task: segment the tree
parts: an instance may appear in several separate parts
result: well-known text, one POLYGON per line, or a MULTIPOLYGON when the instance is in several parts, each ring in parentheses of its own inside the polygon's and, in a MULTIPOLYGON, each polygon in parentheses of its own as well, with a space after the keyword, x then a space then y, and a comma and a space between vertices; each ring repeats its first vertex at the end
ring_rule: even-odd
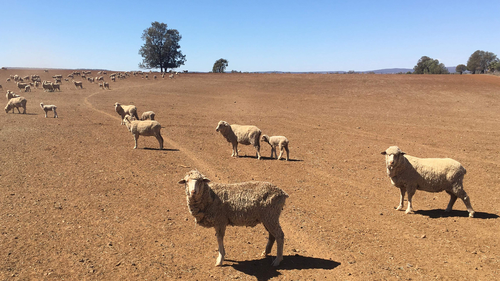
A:
POLYGON ((463 64, 459 64, 458 66, 457 64, 455 71, 461 74, 463 74, 463 72, 467 70, 467 67, 463 64))
POLYGON ((426 56, 422 56, 417 63, 417 64, 414 68, 414 74, 448 74, 449 72, 443 63, 439 63, 439 61, 426 56))
POLYGON ((228 65, 228 61, 225 59, 221 58, 214 63, 212 71, 214 73, 224 73, 225 69, 228 65))
POLYGON ((492 63, 497 62, 499 61, 497 57, 494 53, 482 51, 483 50, 477 50, 470 56, 468 61, 467 64, 467 70, 474 74, 479 73, 485 73, 489 68, 492 63))
POLYGON ((176 68, 183 64, 186 60, 180 49, 179 41, 183 38, 176 29, 168 29, 166 24, 155 21, 150 25, 152 26, 144 30, 141 37, 146 43, 140 48, 139 53, 143 58, 142 63, 139 63, 139 67, 148 69, 155 68, 159 68, 161 72, 166 72, 167 68, 176 68))

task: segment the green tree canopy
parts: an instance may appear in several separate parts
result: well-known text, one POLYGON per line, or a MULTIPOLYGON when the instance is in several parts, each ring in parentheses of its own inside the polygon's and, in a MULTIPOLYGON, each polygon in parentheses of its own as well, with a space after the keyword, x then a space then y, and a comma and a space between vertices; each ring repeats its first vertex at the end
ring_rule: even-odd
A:
POLYGON ((224 73, 225 70, 228 65, 228 61, 225 59, 221 58, 214 63, 212 71, 214 73, 224 73))
POLYGON ((414 68, 414 74, 448 74, 449 72, 443 63, 439 63, 439 61, 426 56, 422 56, 417 63, 417 64, 414 68))
POLYGON ((490 65, 491 64, 498 61, 497 57, 494 53, 482 51, 483 50, 476 50, 469 58, 467 64, 467 70, 472 71, 470 72, 474 74, 479 73, 484 73, 489 69, 490 65))
POLYGON ((467 70, 467 67, 463 64, 459 64, 458 66, 457 64, 455 71, 461 74, 463 74, 463 72, 467 70))
POLYGON ((162 72, 166 72, 167 68, 176 68, 183 64, 186 60, 185 57, 180 50, 179 42, 182 37, 176 29, 168 29, 166 24, 155 21, 150 25, 152 26, 144 30, 141 38, 145 41, 144 45, 140 48, 139 53, 143 58, 142 63, 139 63, 139 67, 148 69, 155 68, 159 68, 162 72))

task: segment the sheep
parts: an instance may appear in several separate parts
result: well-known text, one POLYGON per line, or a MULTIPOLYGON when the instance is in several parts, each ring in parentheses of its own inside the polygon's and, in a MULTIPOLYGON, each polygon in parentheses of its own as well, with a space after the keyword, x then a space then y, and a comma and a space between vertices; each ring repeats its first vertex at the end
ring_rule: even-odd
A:
POLYGON ((142 114, 140 120, 154 120, 155 116, 155 113, 152 111, 147 111, 143 113, 142 114))
POLYGON ((7 78, 6 81, 6 82, 10 82, 11 80, 11 78, 7 78))
POLYGON ((54 118, 58 118, 57 111, 56 113, 57 106, 53 105, 44 105, 42 101, 40 104, 40 105, 43 110, 44 110, 45 114, 45 118, 47 118, 47 112, 49 111, 53 111, 54 115, 54 118))
POLYGON ((17 85, 20 90, 24 90, 25 88, 28 84, 25 83, 17 82, 17 85))
POLYGON ((78 89, 79 86, 81 90, 82 88, 83 90, 83 86, 82 81, 73 81, 74 84, 77 89, 78 89))
POLYGON ((31 86, 30 85, 26 85, 24 91, 25 92, 31 92, 31 86))
POLYGON ((58 91, 61 91, 60 86, 60 84, 56 83, 52 84, 52 85, 54 92, 57 88, 58 91))
POLYGON ((54 90, 53 86, 54 85, 50 82, 43 81, 42 83, 42 87, 44 91, 48 91, 52 92, 54 90))
POLYGON ((281 159, 283 152, 283 150, 286 150, 286 160, 289 161, 289 148, 288 150, 289 141, 286 137, 282 136, 272 136, 270 137, 266 135, 262 135, 261 141, 268 143, 271 147, 271 158, 273 158, 273 152, 279 161, 281 159), (276 151, 276 147, 279 147, 280 153, 279 157, 276 151))
POLYGON ((138 148, 137 147, 137 141, 140 135, 145 136, 155 136, 159 143, 160 149, 161 151, 163 148, 163 139, 161 135, 161 125, 159 122, 152 120, 140 121, 136 120, 132 121, 131 116, 127 114, 123 120, 128 129, 134 136, 135 144, 134 149, 138 148))
POLYGON ((103 89, 107 89, 110 90, 109 85, 109 83, 108 82, 104 82, 103 85, 103 89))
POLYGON ((261 157, 260 152, 260 142, 261 130, 255 126, 247 125, 239 125, 235 124, 231 125, 224 121, 220 121, 216 127, 216 131, 221 133, 226 139, 226 140, 232 144, 232 157, 238 157, 238 148, 237 150, 238 143, 245 145, 253 145, 257 152, 257 157, 260 161, 261 157))
POLYGON ((208 228, 215 228, 218 244, 219 254, 215 266, 222 266, 224 260, 225 252, 223 241, 227 225, 253 227, 261 222, 269 233, 266 247, 262 255, 266 256, 270 253, 275 241, 277 242, 277 255, 271 265, 278 266, 283 259, 284 234, 279 223, 279 218, 288 196, 283 190, 268 182, 262 182, 254 181, 231 184, 210 183, 209 179, 196 170, 191 170, 178 184, 184 184, 188 207, 191 214, 195 219, 196 224, 208 228))
POLYGON ((401 193, 399 206, 395 209, 403 210, 405 192, 408 192, 408 206, 406 210, 406 214, 412 213, 412 198, 417 189, 429 192, 437 192, 446 191, 451 197, 448 205, 445 211, 450 212, 457 198, 460 198, 465 204, 469 213, 469 217, 474 217, 474 211, 471 205, 469 197, 463 188, 463 178, 466 173, 466 169, 457 161, 449 158, 419 158, 405 154, 398 146, 392 146, 380 154, 385 155, 387 174, 391 179, 391 183, 395 186, 399 188, 401 193))
POLYGON ((6 96, 9 101, 10 99, 20 97, 20 96, 9 90, 7 90, 7 92, 6 96))
POLYGON ((135 120, 139 120, 139 118, 137 114, 137 110, 136 106, 132 105, 121 105, 120 103, 116 102, 114 106, 115 106, 115 110, 121 117, 121 125, 125 124, 124 123, 124 119, 127 114, 131 116, 135 117, 135 120))
POLYGON ((17 108, 19 114, 20 112, 19 107, 21 107, 24 109, 23 114, 26 114, 26 106, 27 100, 23 97, 10 98, 5 108, 5 112, 8 113, 12 108, 13 114, 14 112, 14 108, 17 108))

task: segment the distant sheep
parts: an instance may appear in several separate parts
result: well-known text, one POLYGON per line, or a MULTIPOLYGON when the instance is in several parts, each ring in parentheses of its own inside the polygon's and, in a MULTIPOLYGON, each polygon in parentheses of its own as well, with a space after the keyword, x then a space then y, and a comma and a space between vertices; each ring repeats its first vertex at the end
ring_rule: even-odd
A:
POLYGON ((77 89, 78 89, 79 86, 81 90, 82 88, 83 90, 83 85, 82 81, 73 81, 74 84, 77 89))
POLYGON ((474 211, 470 203, 470 199, 463 188, 463 178, 466 173, 465 168, 458 162, 449 158, 419 158, 407 155, 397 146, 392 146, 380 154, 385 155, 387 174, 391 179, 391 183, 395 186, 399 188, 401 193, 399 205, 396 210, 403 210, 405 193, 408 192, 408 206, 405 213, 412 213, 412 198, 416 191, 419 190, 430 192, 437 192, 446 191, 451 197, 448 205, 445 211, 450 212, 457 198, 460 198, 465 204, 469 213, 469 217, 474 217, 474 211))
POLYGON ((110 90, 109 85, 109 83, 108 82, 104 82, 103 85, 103 89, 107 89, 110 90))
POLYGON ((136 120, 132 121, 131 116, 127 114, 124 119, 124 122, 128 129, 134 136, 135 144, 134 149, 138 148, 137 147, 137 142, 140 135, 145 136, 155 136, 159 143, 160 150, 162 150, 164 141, 161 135, 161 125, 159 122, 152 120, 140 121, 136 120))
POLYGON ((122 123, 121 121, 122 126, 124 123, 124 119, 127 114, 135 118, 135 120, 139 120, 138 114, 137 113, 137 109, 135 105, 121 105, 120 103, 116 102, 114 106, 115 106, 115 110, 121 117, 122 123))
POLYGON ((57 111, 56 113, 57 106, 53 105, 44 105, 42 101, 40 104, 40 105, 43 110, 44 110, 45 114, 45 118, 47 118, 47 112, 49 111, 53 111, 54 115, 54 118, 58 118, 57 111))
POLYGON ((277 255, 271 265, 278 266, 283 259, 284 234, 279 222, 279 218, 288 196, 283 190, 268 182, 259 182, 255 181, 231 184, 219 184, 215 183, 209 184, 210 180, 196 170, 192 170, 178 183, 185 185, 188 209, 198 225, 208 228, 215 228, 218 244, 218 250, 219 254, 215 266, 222 266, 225 254, 223 240, 227 225, 253 227, 262 222, 269 235, 266 247, 262 255, 266 256, 270 253, 275 241, 277 242, 277 255))
POLYGON ((283 150, 286 150, 286 160, 289 161, 289 147, 288 149, 289 142, 287 138, 283 136, 272 136, 270 137, 266 135, 262 135, 261 141, 268 143, 271 147, 271 158, 273 158, 273 152, 279 161, 281 159, 283 152, 283 150), (277 154, 276 147, 278 147, 280 151, 280 155, 278 156, 277 154))
POLYGON ((54 92, 57 88, 58 91, 61 91, 60 86, 60 84, 55 83, 53 84, 52 85, 54 92))
POLYGON ((143 113, 142 114, 140 120, 154 120, 155 116, 155 113, 152 111, 147 111, 143 113))
POLYGON ((12 108, 13 114, 14 112, 14 108, 17 108, 19 114, 20 112, 19 107, 21 107, 24 109, 23 114, 26 114, 26 108, 27 100, 23 97, 10 98, 5 108, 5 112, 8 113, 12 108))
POLYGON ((42 87, 44 91, 50 91, 50 92, 54 91, 53 84, 51 82, 43 81, 42 83, 42 87))
POLYGON ((31 86, 30 85, 26 85, 24 91, 25 92, 31 92, 31 86))
POLYGON ((247 125, 241 125, 233 124, 231 125, 225 121, 220 121, 216 127, 216 131, 221 133, 225 138, 229 142, 232 144, 232 157, 238 157, 238 143, 245 145, 253 145, 257 152, 257 158, 261 160, 260 149, 260 142, 261 130, 255 126, 247 125))
POLYGON ((29 84, 25 83, 17 82, 17 85, 20 90, 25 90, 25 87, 29 84))

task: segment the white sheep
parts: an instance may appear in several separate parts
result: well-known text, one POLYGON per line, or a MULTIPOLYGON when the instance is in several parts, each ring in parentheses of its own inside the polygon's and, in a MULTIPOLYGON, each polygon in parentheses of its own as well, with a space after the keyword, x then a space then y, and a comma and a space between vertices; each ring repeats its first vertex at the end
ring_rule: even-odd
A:
POLYGON ((124 123, 124 119, 127 114, 135 118, 135 120, 139 120, 138 114, 137 113, 137 109, 135 105, 121 105, 120 103, 116 102, 114 106, 115 106, 115 110, 121 117, 121 121, 122 119, 121 125, 125 124, 124 123))
POLYGON ((104 82, 103 85, 103 89, 109 89, 107 90, 111 89, 109 87, 109 83, 108 82, 104 82))
POLYGON ((56 83, 52 84, 52 85, 54 92, 57 88, 58 91, 61 91, 60 86, 60 84, 56 83))
POLYGON ((283 259, 284 234, 279 223, 279 218, 288 196, 283 190, 268 182, 259 182, 255 181, 231 184, 221 184, 215 183, 207 184, 211 181, 196 170, 191 170, 178 184, 184 184, 187 198, 187 204, 190 212, 194 217, 197 224, 203 227, 210 228, 215 228, 218 244, 218 248, 219 254, 215 265, 220 266, 223 264, 225 253, 223 241, 227 225, 253 227, 260 223, 262 223, 269 234, 266 247, 262 255, 266 256, 270 253, 275 241, 277 242, 277 253, 276 257, 272 263, 273 266, 278 266, 283 259))
POLYGON ((24 89, 24 92, 31 92, 31 86, 30 85, 26 85, 24 89))
POLYGON ((25 90, 25 87, 29 84, 25 83, 17 82, 17 85, 20 90, 25 90))
POLYGON ((469 213, 469 217, 474 217, 474 211, 470 203, 470 199, 463 188, 463 178, 466 173, 465 169, 458 161, 448 158, 419 158, 407 155, 397 146, 392 146, 380 154, 385 155, 387 174, 391 179, 391 183, 400 189, 400 202, 397 210, 403 210, 405 193, 408 192, 408 206, 405 213, 412 213, 412 198, 416 191, 419 190, 430 192, 437 192, 446 191, 451 197, 448 205, 445 211, 450 212, 457 198, 460 198, 465 204, 469 213))
POLYGON ((232 144, 232 157, 238 157, 238 143, 245 145, 253 145, 257 152, 257 157, 260 161, 261 157, 260 152, 260 142, 261 130, 255 126, 249 125, 241 125, 233 124, 231 125, 225 121, 220 121, 216 127, 216 131, 221 133, 226 139, 226 140, 232 144))
POLYGON ((83 90, 83 85, 82 81, 73 81, 74 84, 77 89, 78 89, 79 86, 81 90, 82 88, 83 90))
POLYGON ((50 92, 54 91, 53 84, 51 82, 43 81, 42 83, 42 87, 44 91, 50 91, 50 92))
POLYGON ((19 107, 21 107, 24 109, 23 114, 26 114, 26 106, 27 100, 23 97, 10 98, 5 108, 5 112, 8 113, 12 108, 13 114, 14 112, 14 108, 17 108, 19 114, 20 112, 19 107))
POLYGON ((152 120, 140 121, 136 120, 132 121, 131 116, 127 114, 124 118, 124 122, 128 129, 134 136, 135 144, 134 149, 138 148, 137 147, 137 142, 140 135, 145 136, 155 136, 159 143, 160 149, 161 151, 163 148, 163 139, 161 135, 161 125, 159 122, 152 120))
POLYGON ((271 158, 273 158, 273 152, 279 161, 281 158, 284 150, 286 150, 286 160, 289 161, 289 151, 288 144, 289 146, 289 141, 286 137, 282 136, 272 136, 270 137, 266 135, 262 135, 261 141, 268 143, 271 147, 271 158), (280 155, 278 156, 277 154, 276 147, 278 147, 280 151, 280 155))
POLYGON ((155 113, 152 111, 145 111, 147 112, 143 112, 141 116, 140 120, 154 120, 155 116, 155 113))
POLYGON ((40 105, 43 110, 44 110, 45 114, 45 118, 47 118, 47 112, 49 111, 53 111, 54 115, 54 118, 58 118, 57 111, 56 113, 57 106, 53 105, 44 105, 42 101, 40 104, 40 105))

